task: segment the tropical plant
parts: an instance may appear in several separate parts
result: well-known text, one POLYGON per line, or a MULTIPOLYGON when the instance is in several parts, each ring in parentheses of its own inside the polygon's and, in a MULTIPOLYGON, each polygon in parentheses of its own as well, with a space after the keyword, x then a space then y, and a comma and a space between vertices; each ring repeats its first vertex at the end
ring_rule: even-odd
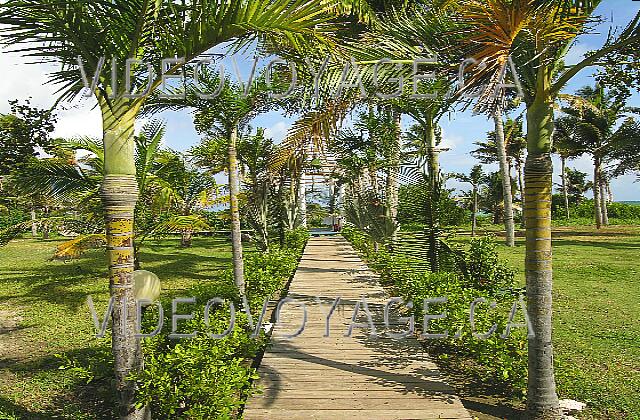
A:
POLYGON ((469 174, 470 175, 460 174, 454 174, 453 176, 461 182, 467 183, 471 184, 472 188, 471 194, 472 210, 472 237, 476 234, 478 206, 478 195, 480 186, 485 178, 485 175, 482 169, 482 165, 474 165, 469 174))
POLYGON ((565 146, 572 150, 576 156, 587 152, 592 157, 594 165, 593 186, 596 224, 597 228, 608 224, 606 191, 608 182, 603 167, 610 161, 616 151, 621 151, 618 156, 625 156, 627 148, 634 147, 638 136, 633 131, 638 123, 632 118, 627 116, 629 109, 626 108, 625 103, 607 93, 602 86, 598 85, 594 87, 585 87, 581 89, 574 95, 563 95, 563 99, 569 104, 561 109, 568 116, 560 120, 561 133, 570 132, 562 137, 565 146))

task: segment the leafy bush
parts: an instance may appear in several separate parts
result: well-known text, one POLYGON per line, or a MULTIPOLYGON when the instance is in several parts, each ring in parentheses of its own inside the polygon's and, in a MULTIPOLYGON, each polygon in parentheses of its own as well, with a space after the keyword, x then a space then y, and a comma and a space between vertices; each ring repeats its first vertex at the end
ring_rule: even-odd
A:
MULTIPOLYGON (((611 224, 640 224, 640 206, 626 203, 616 202, 607 204, 608 215, 611 224)), ((594 202, 592 199, 585 199, 578 204, 570 206, 570 215, 572 220, 574 219, 583 224, 594 224, 595 215, 594 202)), ((566 219, 563 203, 562 206, 555 207, 552 212, 553 218, 557 220, 566 219)))
MULTIPOLYGON (((429 193, 424 185, 418 184, 416 185, 405 185, 401 186, 399 191, 398 220, 402 226, 415 223, 424 224, 428 223, 426 210, 429 197, 429 193)), ((440 200, 439 207, 441 210, 441 223, 445 226, 457 226, 462 225, 470 221, 471 216, 469 211, 459 206, 457 202, 450 197, 453 190, 443 189, 440 200)))
MULTIPOLYGON (((181 311, 188 314, 187 306, 197 308, 193 319, 179 324, 179 333, 199 332, 195 337, 177 340, 170 339, 171 313, 165 315, 165 327, 160 334, 144 342, 145 363, 144 370, 137 375, 139 404, 149 404, 154 416, 159 418, 220 419, 236 417, 247 396, 251 395, 251 381, 258 377, 251 365, 256 354, 265 344, 265 334, 261 331, 258 337, 252 337, 252 331, 233 282, 233 274, 230 268, 217 281, 198 285, 185 295, 196 297, 196 305, 187 305, 181 311), (209 338, 208 333, 220 333, 228 328, 231 320, 229 304, 210 309, 209 326, 204 321, 204 306, 212 297, 219 297, 235 304, 235 325, 230 334, 221 339, 209 338)), ((265 299, 274 299, 296 268, 297 260, 309 236, 300 230, 287 235, 287 248, 273 247, 269 252, 245 254, 245 278, 249 303, 255 323, 265 299)), ((145 331, 154 330, 156 318, 151 310, 145 317, 145 331)), ((164 302, 164 307, 171 307, 169 302, 164 302)))
POLYGON ((305 246, 310 237, 309 231, 304 228, 297 228, 297 229, 285 232, 285 238, 284 247, 289 250, 297 250, 298 258, 302 253, 305 246))
MULTIPOLYGON (((502 386, 511 393, 523 395, 526 387, 527 355, 526 329, 516 327, 505 340, 499 336, 506 328, 509 313, 519 294, 514 278, 514 272, 498 259, 495 241, 492 237, 472 239, 468 249, 457 249, 457 271, 434 273, 418 269, 414 258, 382 251, 374 252, 364 234, 352 228, 347 228, 343 233, 366 258, 370 267, 379 274, 383 283, 392 285, 395 294, 408 301, 414 302, 413 313, 419 326, 424 315, 422 302, 427 298, 446 297, 448 302, 431 306, 428 312, 435 314, 446 311, 447 317, 430 323, 430 333, 441 333, 448 331, 449 337, 442 340, 427 340, 426 345, 444 362, 451 362, 451 366, 466 369, 467 373, 486 381, 502 386), (484 298, 488 304, 477 305, 475 320, 476 331, 482 333, 489 330, 495 323, 497 332, 485 340, 474 337, 470 327, 470 305, 476 298, 484 298), (496 308, 488 309, 489 302, 496 302, 496 308)), ((513 322, 524 322, 519 318, 513 322)))
MULTIPOLYGON (((28 220, 30 215, 26 212, 20 209, 11 208, 4 211, 0 211, 0 231, 1 231, 17 224, 28 220)), ((0 208, 2 208, 1 204, 0 208)))

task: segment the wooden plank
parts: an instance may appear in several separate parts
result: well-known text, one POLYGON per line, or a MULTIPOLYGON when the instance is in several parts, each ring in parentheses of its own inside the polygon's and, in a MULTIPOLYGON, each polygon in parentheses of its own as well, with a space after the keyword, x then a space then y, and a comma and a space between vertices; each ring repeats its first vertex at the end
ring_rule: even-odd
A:
POLYGON ((273 420, 277 419, 298 420, 307 420, 311 419, 324 420, 400 420, 425 420, 448 419, 466 419, 471 420, 471 417, 466 410, 458 408, 442 409, 430 412, 418 409, 394 410, 335 410, 331 409, 323 410, 316 410, 294 409, 289 410, 269 408, 271 409, 254 409, 249 411, 245 411, 244 418, 247 420, 273 420))

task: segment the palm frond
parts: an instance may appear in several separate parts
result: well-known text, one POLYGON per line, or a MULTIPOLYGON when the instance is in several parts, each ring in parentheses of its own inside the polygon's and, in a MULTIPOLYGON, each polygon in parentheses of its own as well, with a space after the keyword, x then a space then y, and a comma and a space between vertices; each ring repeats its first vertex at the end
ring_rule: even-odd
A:
POLYGON ((87 251, 91 249, 98 249, 106 247, 106 234, 90 234, 88 235, 82 235, 58 245, 54 254, 54 259, 65 260, 78 258, 87 251))

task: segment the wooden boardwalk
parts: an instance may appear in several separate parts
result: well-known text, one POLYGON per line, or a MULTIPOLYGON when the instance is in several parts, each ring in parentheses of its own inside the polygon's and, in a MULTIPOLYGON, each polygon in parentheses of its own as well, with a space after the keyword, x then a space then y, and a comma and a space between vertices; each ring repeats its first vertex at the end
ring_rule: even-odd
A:
MULTIPOLYGON (((310 239, 287 295, 306 305, 307 319, 304 331, 299 336, 290 339, 283 337, 297 331, 302 323, 303 309, 291 303, 283 304, 279 320, 274 327, 272 341, 259 368, 260 379, 258 383, 263 392, 250 398, 244 412, 244 419, 287 419, 359 419, 366 420, 401 419, 472 419, 459 400, 443 381, 435 365, 424 352, 415 338, 391 339, 384 333, 383 310, 388 298, 374 275, 363 264, 349 243, 343 237, 323 237, 310 239), (377 329, 377 337, 371 337, 369 328, 354 328, 352 337, 346 337, 356 304, 364 295, 377 329), (341 299, 330 319, 330 336, 325 338, 325 320, 333 302, 339 295, 341 299)), ((356 322, 367 325, 366 314, 361 303, 356 322)), ((390 316, 391 324, 400 328, 397 316, 390 316)))

